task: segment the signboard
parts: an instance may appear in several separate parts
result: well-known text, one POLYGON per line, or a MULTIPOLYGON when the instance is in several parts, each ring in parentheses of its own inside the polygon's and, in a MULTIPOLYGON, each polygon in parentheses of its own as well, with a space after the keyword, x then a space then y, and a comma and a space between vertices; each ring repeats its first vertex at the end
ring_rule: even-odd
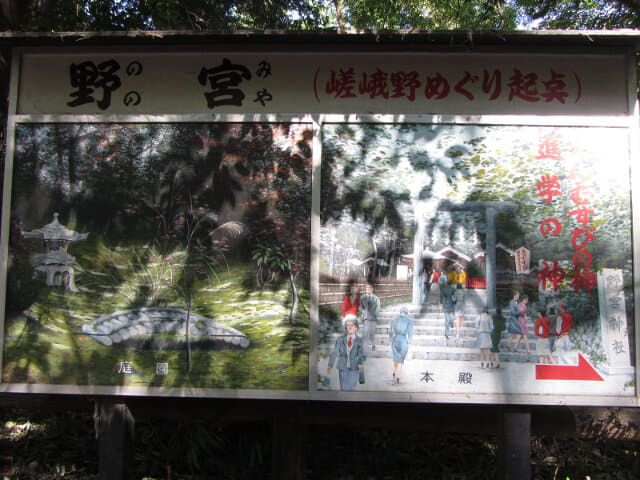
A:
POLYGON ((1 388, 7 392, 100 393, 320 400, 636 404, 632 179, 635 106, 628 99, 627 54, 624 50, 581 54, 561 52, 509 53, 346 52, 228 51, 118 49, 21 49, 15 55, 4 193, 2 244, 5 253, 1 388))
POLYGON ((255 113, 305 113, 498 114, 629 115, 629 104, 626 95, 608 95, 601 87, 626 81, 626 57, 620 54, 598 55, 530 55, 466 53, 457 54, 454 61, 450 54, 416 53, 367 54, 343 52, 339 55, 318 53, 224 53, 182 52, 158 54, 149 52, 123 53, 80 52, 71 50, 53 55, 34 52, 24 56, 21 66, 23 82, 18 97, 17 112, 21 114, 73 114, 112 113, 116 114, 255 113))

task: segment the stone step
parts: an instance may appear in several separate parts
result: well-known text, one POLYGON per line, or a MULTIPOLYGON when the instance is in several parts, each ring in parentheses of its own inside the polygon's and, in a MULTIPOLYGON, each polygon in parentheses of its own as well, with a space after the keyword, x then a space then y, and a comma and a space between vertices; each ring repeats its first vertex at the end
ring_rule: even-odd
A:
MULTIPOLYGON (((407 355, 406 360, 440 360, 463 361, 480 361, 480 354, 479 349, 466 347, 447 347, 446 350, 435 350, 428 348, 417 346, 412 344, 409 348, 407 355)), ((500 362, 538 363, 540 355, 533 353, 527 355, 526 351, 512 352, 500 351, 499 356, 500 362)), ((377 347, 375 351, 367 351, 365 354, 367 358, 372 358, 389 359, 390 362, 393 357, 390 348, 386 346, 377 347)), ((318 352, 326 356, 330 355, 332 349, 322 349, 318 352)))
MULTIPOLYGON (((413 338, 411 345, 418 347, 431 347, 432 351, 436 347, 446 348, 448 350, 452 348, 467 348, 476 349, 476 337, 462 337, 456 338, 454 334, 447 339, 442 336, 431 336, 427 337, 413 338)), ((384 340, 380 342, 376 341, 376 348, 383 347, 390 347, 391 342, 388 340, 384 340)), ((502 349, 506 350, 508 339, 502 339, 500 345, 502 349)), ((530 350, 535 351, 536 347, 535 343, 530 343, 530 350)))
MULTIPOLYGON (((434 324, 424 323, 426 324, 414 324, 413 333, 414 338, 425 335, 440 336, 445 336, 445 329, 444 322, 439 322, 434 324)), ((466 336, 476 338, 478 334, 478 331, 475 324, 463 323, 460 329, 461 336, 466 336)), ((376 337, 389 337, 390 329, 387 325, 381 326, 378 324, 375 333, 376 337)), ((530 342, 538 339, 532 326, 530 326, 528 332, 527 338, 530 342)), ((506 329, 501 332, 501 338, 508 338, 510 334, 506 329)), ((450 331, 455 335, 455 325, 450 327, 450 331)), ((331 335, 337 337, 343 333, 336 332, 331 335)), ((363 330, 361 328, 360 335, 363 335, 363 330)))
MULTIPOLYGON (((408 316, 413 319, 425 316, 428 317, 440 315, 444 314, 443 308, 439 307, 437 308, 409 310, 408 316)), ((400 312, 386 309, 382 309, 378 314, 378 318, 387 318, 391 319, 400 316, 400 312)), ((466 315, 473 316, 477 316, 482 313, 481 309, 474 309, 467 309, 462 312, 466 315)), ((531 318, 535 317, 534 312, 529 311, 527 316, 531 318)), ((508 314, 503 313, 504 318, 508 318, 508 314)), ((461 312, 461 310, 457 309, 456 308, 455 313, 461 312)))
MULTIPOLYGON (((409 314, 409 318, 411 318, 414 322, 417 320, 435 320, 444 318, 444 312, 440 311, 434 312, 428 312, 417 314, 409 314)), ((380 314, 376 317, 378 322, 389 323, 400 315, 394 314, 380 314)), ((479 312, 460 312, 456 311, 455 314, 457 315, 463 313, 465 319, 476 321, 479 315, 479 312)))
MULTIPOLYGON (((409 351, 407 355, 407 360, 413 359, 418 360, 440 360, 463 361, 480 361, 480 354, 478 348, 474 351, 462 352, 448 351, 444 352, 434 351, 409 351)), ((501 352, 499 356, 500 362, 535 363, 539 362, 539 355, 522 353, 505 353, 501 352)), ((391 362, 392 356, 391 352, 386 355, 378 356, 378 350, 374 352, 368 352, 366 356, 371 356, 372 353, 376 354, 376 358, 388 358, 391 362)))
MULTIPOLYGON (((425 327, 428 328, 435 328, 442 327, 444 330, 444 324, 445 320, 443 316, 437 318, 421 319, 413 319, 414 333, 417 328, 425 327)), ((462 322, 462 326, 467 328, 476 329, 476 320, 464 317, 462 322)), ((382 328, 387 328, 387 332, 391 322, 382 321, 378 318, 377 325, 377 332, 382 328)), ((534 327, 534 322, 530 320, 527 323, 530 336, 532 334, 534 327)))
MULTIPOLYGON (((366 356, 370 358, 379 358, 392 359, 389 335, 391 321, 400 315, 400 310, 404 305, 409 311, 409 315, 413 322, 413 339, 406 359, 469 361, 480 361, 480 350, 475 346, 478 333, 476 325, 482 308, 486 303, 486 291, 467 291, 462 310, 457 309, 456 314, 463 313, 463 319, 459 338, 455 338, 455 327, 451 327, 452 336, 445 338, 444 313, 441 306, 425 303, 421 305, 397 304, 384 307, 378 315, 375 338, 376 351, 370 351, 367 346, 366 356)), ((520 352, 507 352, 506 347, 510 335, 506 330, 502 332, 500 346, 500 362, 538 362, 540 354, 536 354, 536 338, 533 327, 535 321, 529 317, 527 321, 529 329, 528 337, 531 354, 527 354, 522 343, 520 352)), ((342 333, 334 331, 318 349, 322 356, 330 355, 336 340, 342 333)))
MULTIPOLYGON (((433 335, 414 335, 411 345, 417 348, 425 347, 431 350, 449 350, 453 348, 467 348, 477 350, 475 346, 477 337, 474 335, 462 335, 458 338, 455 337, 455 333, 446 339, 443 334, 433 335)), ((381 348, 390 350, 391 341, 389 340, 388 336, 376 335, 375 340, 376 349, 381 348)), ((323 345, 319 346, 319 350, 331 350, 335 344, 335 340, 340 336, 336 334, 327 342, 323 345)), ((508 342, 508 336, 502 336, 500 344, 500 348, 506 351, 506 346, 508 342)), ((536 342, 529 341, 530 351, 535 352, 536 348, 536 342)))
MULTIPOLYGON (((471 303, 478 306, 485 305, 487 301, 487 297, 486 292, 482 291, 472 290, 467 290, 463 298, 458 290, 456 293, 457 303, 471 303)), ((421 306, 425 306, 433 304, 433 300, 430 296, 423 299, 421 306)), ((419 306, 414 305, 409 302, 405 302, 404 305, 411 309, 412 308, 419 308, 419 306)), ((391 306, 399 309, 402 304, 395 304, 391 306)), ((436 299, 436 304, 439 305, 440 304, 439 295, 436 299)))
MULTIPOLYGON (((413 339, 414 343, 425 340, 439 339, 444 342, 445 338, 445 331, 444 326, 429 328, 414 328, 413 339)), ((375 341, 376 345, 380 344, 389 343, 389 328, 377 327, 375 335, 375 341)), ((460 339, 465 340, 470 340, 475 342, 477 337, 477 330, 473 328, 464 327, 460 329, 460 339)), ((333 345, 338 337, 343 334, 335 332, 329 335, 327 342, 333 345)), ((532 349, 538 338, 530 331, 527 338, 532 349)), ((501 342, 508 341, 510 335, 506 330, 501 333, 501 342)), ((455 327, 451 327, 450 341, 455 340, 455 327)))
MULTIPOLYGON (((431 315, 442 314, 443 310, 441 305, 434 306, 432 305, 419 307, 409 308, 408 309, 409 316, 412 318, 423 315, 431 315)), ((465 305, 464 308, 456 308, 455 311, 471 315, 471 314, 476 315, 481 314, 482 306, 469 305, 465 305)), ((398 309, 392 309, 388 307, 383 309, 379 312, 378 317, 396 318, 400 313, 399 307, 398 309)))
MULTIPOLYGON (((443 336, 445 333, 444 325, 439 324, 437 325, 430 325, 414 326, 413 333, 414 338, 424 335, 436 335, 443 336)), ((463 324, 460 330, 462 336, 477 337, 477 330, 474 325, 467 324, 463 324)), ((383 327, 378 326, 376 329, 376 336, 388 336, 390 332, 390 328, 385 326, 383 327)), ((455 332, 455 327, 451 327, 452 328, 455 332)))

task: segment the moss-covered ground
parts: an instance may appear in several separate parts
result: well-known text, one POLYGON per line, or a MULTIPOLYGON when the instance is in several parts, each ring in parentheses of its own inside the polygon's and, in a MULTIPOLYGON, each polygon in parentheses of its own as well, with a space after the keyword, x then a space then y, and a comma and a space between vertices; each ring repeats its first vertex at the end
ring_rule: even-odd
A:
POLYGON ((244 265, 235 265, 216 273, 215 277, 197 282, 193 297, 193 312, 238 330, 249 338, 250 346, 246 349, 204 348, 196 344, 192 350, 191 372, 187 372, 187 350, 183 335, 176 335, 173 349, 127 348, 117 345, 106 347, 81 332, 81 326, 116 311, 147 305, 149 296, 156 295, 155 305, 187 308, 179 290, 164 286, 155 294, 148 294, 140 301, 140 287, 130 275, 116 284, 107 283, 113 276, 102 276, 97 283, 95 274, 86 273, 75 279, 81 290, 74 294, 59 287, 40 288, 37 300, 24 312, 9 316, 6 321, 3 369, 3 381, 13 383, 92 385, 129 385, 163 387, 268 389, 306 389, 308 385, 309 292, 299 286, 300 302, 294 325, 290 325, 291 292, 287 282, 261 289, 253 287, 251 267, 244 265), (168 363, 168 375, 156 375, 156 363, 168 363), (129 375, 121 373, 121 362, 129 362, 133 370, 129 375))

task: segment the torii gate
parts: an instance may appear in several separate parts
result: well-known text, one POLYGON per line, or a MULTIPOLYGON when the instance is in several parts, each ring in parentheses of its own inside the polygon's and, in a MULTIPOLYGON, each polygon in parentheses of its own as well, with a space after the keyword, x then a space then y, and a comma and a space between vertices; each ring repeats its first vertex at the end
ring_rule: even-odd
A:
MULTIPOLYGON (((486 274, 487 308, 496 308, 496 231, 495 218, 497 213, 515 213, 518 209, 516 202, 479 201, 456 203, 445 200, 440 202, 438 209, 448 211, 484 211, 487 225, 486 242, 486 274)), ((424 220, 420 214, 418 220, 418 227, 414 244, 414 267, 412 304, 420 305, 421 295, 420 274, 422 269, 417 267, 422 258, 424 232, 424 220)))

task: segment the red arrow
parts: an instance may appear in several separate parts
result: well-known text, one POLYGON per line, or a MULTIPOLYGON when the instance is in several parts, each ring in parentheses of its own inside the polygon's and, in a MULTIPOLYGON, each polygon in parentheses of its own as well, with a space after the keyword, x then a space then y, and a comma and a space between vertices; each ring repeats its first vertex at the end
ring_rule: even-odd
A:
POLYGON ((578 366, 548 365, 544 365, 540 364, 536 365, 536 380, 574 380, 597 381, 605 381, 587 360, 578 352, 578 366))

